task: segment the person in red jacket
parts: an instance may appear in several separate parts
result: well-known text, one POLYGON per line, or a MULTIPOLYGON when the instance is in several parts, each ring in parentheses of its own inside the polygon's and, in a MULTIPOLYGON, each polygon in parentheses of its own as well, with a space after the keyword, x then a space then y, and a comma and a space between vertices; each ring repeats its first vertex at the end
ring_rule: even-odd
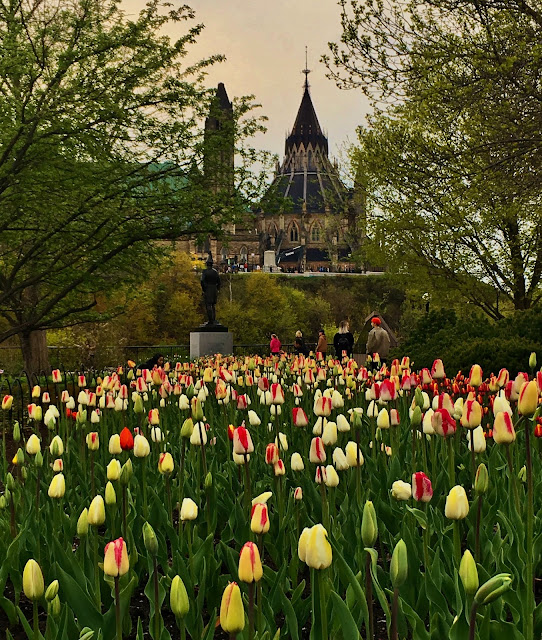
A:
POLYGON ((270 347, 271 356, 272 355, 280 355, 281 345, 281 343, 276 334, 271 334, 270 347))

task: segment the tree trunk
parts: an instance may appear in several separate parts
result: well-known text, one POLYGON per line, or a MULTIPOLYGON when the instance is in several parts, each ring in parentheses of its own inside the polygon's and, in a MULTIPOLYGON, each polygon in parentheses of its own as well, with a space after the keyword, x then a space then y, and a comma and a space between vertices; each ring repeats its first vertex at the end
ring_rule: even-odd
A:
POLYGON ((37 330, 25 333, 19 335, 25 371, 30 375, 37 374, 43 371, 48 373, 50 368, 49 363, 47 343, 45 330, 37 330))

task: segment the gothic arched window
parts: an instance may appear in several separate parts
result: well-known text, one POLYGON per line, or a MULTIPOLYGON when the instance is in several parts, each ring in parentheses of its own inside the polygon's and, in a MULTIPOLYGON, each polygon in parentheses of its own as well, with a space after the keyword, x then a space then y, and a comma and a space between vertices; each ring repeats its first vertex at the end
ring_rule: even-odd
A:
POLYGON ((317 222, 312 226, 311 231, 311 241, 314 242, 320 242, 321 238, 321 231, 320 226, 317 222))
POLYGON ((290 228, 289 237, 291 242, 298 242, 299 240, 299 230, 297 225, 294 221, 291 226, 290 228))
POLYGON ((246 246, 242 246, 240 250, 240 262, 242 263, 246 263, 247 261, 248 254, 248 250, 246 246))

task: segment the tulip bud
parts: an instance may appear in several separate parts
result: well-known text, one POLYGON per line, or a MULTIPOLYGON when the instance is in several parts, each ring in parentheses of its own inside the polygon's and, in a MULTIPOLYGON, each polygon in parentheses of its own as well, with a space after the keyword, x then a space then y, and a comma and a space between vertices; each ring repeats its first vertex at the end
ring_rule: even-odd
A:
POLYGON ((26 450, 29 455, 36 455, 41 449, 41 444, 39 439, 36 434, 32 434, 29 438, 26 444, 26 450))
POLYGON ((146 549, 150 554, 152 556, 156 556, 158 552, 158 541, 154 530, 151 525, 147 521, 143 525, 142 529, 144 544, 146 549))
POLYGON ((408 572, 408 560, 406 544, 401 538, 394 549, 391 560, 390 569, 390 576, 393 587, 398 588, 405 582, 408 572))
POLYGON ((310 567, 319 570, 329 567, 332 561, 332 550, 327 537, 327 532, 322 524, 317 524, 309 529, 305 528, 300 536, 298 544, 298 554, 300 559, 310 567))
POLYGON ((411 426, 416 428, 420 426, 422 422, 422 411, 420 407, 421 406, 416 405, 413 411, 410 419, 411 421, 411 426))
POLYGON ((116 504, 116 493, 114 488, 111 482, 109 481, 108 481, 105 488, 105 504, 109 506, 116 504))
POLYGON ((523 466, 518 473, 518 478, 521 482, 525 483, 527 478, 526 466, 524 464, 523 466))
POLYGON ((89 508, 88 513, 88 524, 94 526, 98 526, 102 525, 105 521, 105 510, 104 501, 101 495, 97 495, 92 501, 89 508))
POLYGON ((174 466, 174 462, 171 453, 167 452, 162 452, 159 457, 158 466, 158 471, 163 475, 169 475, 173 472, 174 466))
POLYGON ((181 434, 180 432, 181 437, 186 438, 190 438, 194 429, 194 424, 192 418, 188 418, 184 420, 184 421, 181 428, 181 434))
POLYGON ((88 521, 88 510, 86 507, 81 513, 78 519, 77 524, 77 535, 81 538, 85 537, 88 533, 89 524, 88 521))
POLYGON ((104 558, 103 569, 106 576, 119 577, 126 574, 129 570, 129 561, 126 544, 122 538, 119 538, 105 545, 104 554, 104 558))
POLYGON ((241 550, 239 562, 238 575, 240 580, 247 583, 257 582, 263 577, 263 570, 257 545, 252 542, 246 542, 241 550))
POLYGON ((256 503, 252 508, 251 517, 251 531, 254 533, 261 534, 269 532, 270 523, 268 513, 267 504, 256 503))
POLYGON ((531 370, 534 370, 536 368, 537 364, 537 359, 536 352, 532 352, 530 355, 529 360, 529 366, 531 370))
POLYGON ((212 488, 213 482, 213 478, 211 472, 209 471, 206 476, 204 480, 204 488, 206 491, 212 488))
POLYGON ((479 585, 479 579, 476 564, 470 551, 467 548, 460 562, 459 573, 464 588, 467 595, 474 595, 478 589, 479 585))
POLYGON ((300 501, 303 499, 303 494, 302 489, 301 487, 297 487, 294 491, 294 499, 300 501))
POLYGON ((355 430, 361 429, 362 425, 362 414, 357 411, 353 411, 351 415, 351 420, 352 428, 355 430))
POLYGON ((128 485, 130 481, 133 474, 133 468, 132 463, 130 458, 124 464, 121 469, 119 480, 121 485, 126 486, 128 485))
POLYGON ((176 575, 172 580, 170 592, 170 606, 173 613, 177 618, 184 618, 189 611, 189 602, 187 592, 184 584, 180 576, 176 575))
POLYGON ((421 409, 423 409, 424 403, 423 393, 421 388, 417 387, 415 391, 415 405, 421 409))
POLYGON ((43 456, 40 450, 35 456, 34 461, 34 463, 37 468, 41 468, 43 465, 43 456))
POLYGON ((58 617, 60 615, 61 609, 61 604, 58 595, 56 595, 48 605, 48 614, 54 617, 58 617))
POLYGON ((506 573, 502 573, 493 577, 487 581, 479 588, 474 597, 474 601, 479 605, 485 605, 492 602, 509 589, 512 582, 512 576, 506 573))
POLYGON ((303 471, 304 469, 304 463, 302 459, 300 454, 298 452, 294 452, 292 455, 290 460, 291 466, 292 471, 303 471))
POLYGON ((32 559, 29 559, 26 564, 23 571, 23 576, 22 580, 24 593, 27 598, 33 601, 39 600, 44 595, 44 581, 42 572, 40 567, 36 561, 32 559))
POLYGON ((57 596, 59 589, 59 584, 58 580, 54 580, 54 581, 50 583, 50 584, 45 592, 45 597, 46 601, 50 602, 57 596))
POLYGON ((20 426, 18 421, 15 421, 14 424, 13 431, 13 435, 12 435, 14 442, 19 442, 21 437, 20 430, 20 426))
POLYGON ((479 496, 487 493, 489 480, 487 466, 483 463, 481 463, 478 468, 476 473, 474 486, 475 494, 479 496))
POLYGON ((468 515, 469 509, 469 505, 465 490, 462 486, 456 484, 450 491, 446 499, 445 510, 445 516, 450 519, 457 520, 463 519, 468 515))
POLYGON ((15 481, 12 474, 9 471, 6 476, 6 486, 12 493, 15 488, 15 481))
POLYGON ((92 640, 93 637, 94 639, 95 632, 91 629, 88 627, 84 627, 81 631, 80 635, 78 640, 92 640))
POLYGON ((20 448, 18 448, 15 458, 16 458, 16 463, 19 467, 20 466, 24 464, 24 454, 22 449, 20 448))
POLYGON ((196 503, 192 499, 188 498, 184 498, 182 502, 180 514, 181 521, 187 521, 196 520, 198 513, 198 507, 196 503))
POLYGON ((538 404, 538 390, 536 380, 532 380, 529 382, 525 382, 521 388, 521 389, 518 401, 518 413, 525 416, 529 416, 533 415, 537 408, 538 404))
POLYGON ((363 512, 361 531, 362 540, 365 547, 373 547, 378 537, 378 527, 375 510, 372 501, 366 501, 363 512))
POLYGON ((57 473, 52 479, 48 491, 48 496, 54 499, 59 499, 63 497, 65 493, 65 479, 63 473, 57 473))
POLYGON ((243 630, 245 623, 243 604, 239 587, 235 582, 228 584, 223 593, 220 610, 220 623, 223 630, 233 636, 243 630))
POLYGON ((62 439, 57 435, 55 435, 51 442, 49 446, 50 451, 52 456, 56 458, 64 454, 64 448, 62 439))
POLYGON ((107 466, 107 479, 110 481, 115 481, 119 479, 121 472, 121 466, 119 460, 115 459, 112 459, 107 466))

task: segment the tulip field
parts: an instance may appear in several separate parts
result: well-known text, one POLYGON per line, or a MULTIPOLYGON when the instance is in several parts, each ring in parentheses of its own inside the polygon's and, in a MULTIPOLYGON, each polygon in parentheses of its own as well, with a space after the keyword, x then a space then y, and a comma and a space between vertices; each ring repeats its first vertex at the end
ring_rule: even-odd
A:
POLYGON ((134 364, 77 375, 57 370, 30 383, 0 380, 2 440, 0 512, 0 628, 6 640, 82 640, 235 638, 239 639, 390 640, 539 640, 542 636, 542 404, 542 373, 537 371, 534 353, 522 372, 483 373, 476 364, 471 371, 447 378, 442 361, 417 372, 406 357, 371 371, 352 360, 317 357, 215 357, 192 362, 173 362, 152 370, 137 370, 134 364))

